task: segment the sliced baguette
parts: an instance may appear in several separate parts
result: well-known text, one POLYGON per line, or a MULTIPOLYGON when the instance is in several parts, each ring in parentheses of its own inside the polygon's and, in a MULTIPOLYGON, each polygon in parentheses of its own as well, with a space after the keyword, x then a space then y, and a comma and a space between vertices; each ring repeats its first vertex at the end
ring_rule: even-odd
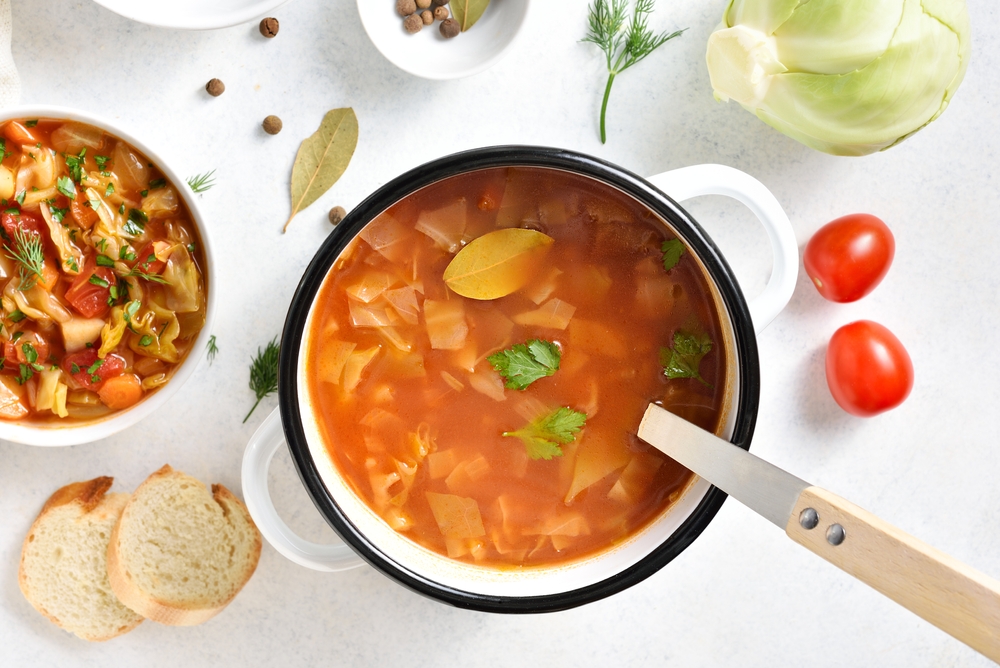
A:
POLYGON ((167 465, 147 478, 134 492, 112 534, 108 549, 108 574, 112 589, 123 603, 145 617, 163 624, 185 626, 202 623, 220 612, 236 595, 251 577, 258 563, 262 544, 261 537, 245 506, 222 485, 213 485, 211 493, 201 482, 167 465))
POLYGON ((129 498, 127 493, 106 494, 114 478, 102 477, 89 481, 70 484, 56 491, 48 500, 30 529, 23 545, 18 578, 21 590, 25 597, 38 611, 60 627, 86 640, 101 641, 126 633, 142 622, 143 618, 121 603, 112 592, 107 573, 106 560, 108 544, 114 528, 129 498))

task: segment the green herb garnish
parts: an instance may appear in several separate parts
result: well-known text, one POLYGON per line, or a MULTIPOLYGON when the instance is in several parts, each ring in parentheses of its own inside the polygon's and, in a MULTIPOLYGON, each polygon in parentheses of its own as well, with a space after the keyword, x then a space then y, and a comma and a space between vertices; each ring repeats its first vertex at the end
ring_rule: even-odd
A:
POLYGON ((97 254, 96 259, 96 265, 100 267, 115 267, 115 261, 111 258, 103 254, 97 254))
POLYGON ((150 190, 160 189, 166 186, 166 180, 163 178, 159 178, 153 180, 149 182, 148 186, 150 190))
POLYGON ((699 367, 702 360, 712 349, 713 344, 707 333, 696 334, 679 330, 674 334, 673 347, 660 349, 660 361, 665 376, 671 379, 693 378, 709 387, 713 387, 703 379, 699 372, 699 367))
POLYGON ((503 432, 504 437, 518 437, 524 442, 528 456, 532 459, 543 459, 548 460, 563 454, 561 446, 572 442, 576 435, 585 424, 586 414, 575 411, 567 407, 561 407, 550 413, 535 419, 522 429, 511 432, 503 432))
POLYGON ((38 119, 30 119, 25 122, 26 127, 31 128, 35 127, 38 123, 38 119))
POLYGON ((602 144, 606 142, 605 120, 607 105, 612 85, 616 76, 643 59, 664 43, 682 34, 685 30, 679 30, 669 34, 664 32, 656 36, 648 26, 647 17, 653 10, 654 0, 636 0, 632 16, 626 27, 629 0, 596 0, 589 8, 589 31, 583 41, 596 44, 605 54, 609 75, 603 99, 600 116, 600 134, 602 144))
POLYGON ((210 364, 213 363, 215 358, 219 351, 216 341, 216 335, 212 334, 207 343, 207 357, 210 364))
POLYGON ((11 338, 12 343, 16 343, 24 334, 24 332, 22 331, 16 331, 12 336, 12 340, 11 338))
POLYGON ((532 383, 541 378, 553 375, 559 367, 561 352, 554 343, 543 340, 533 339, 524 344, 517 344, 510 348, 490 355, 487 359, 493 367, 505 380, 505 386, 509 389, 524 390, 532 383))
POLYGON ((672 239, 663 242, 661 247, 663 266, 666 271, 669 271, 675 267, 686 250, 684 243, 677 239, 672 239))
POLYGON ((145 226, 148 221, 148 215, 140 209, 133 208, 129 210, 128 218, 124 226, 125 233, 134 237, 139 236, 143 233, 145 226))
POLYGON ((94 159, 99 169, 103 171, 106 165, 110 160, 108 156, 95 155, 94 159))
POLYGON ((21 320, 25 319, 26 315, 21 311, 19 309, 15 309, 8 317, 9 320, 14 323, 20 322, 21 320))
POLYGON ((278 379, 279 345, 275 336, 266 346, 263 351, 258 347, 257 355, 252 361, 250 368, 249 388, 256 394, 256 401, 243 421, 245 423, 263 398, 277 391, 278 379))
POLYGON ((169 281, 159 274, 151 273, 143 271, 136 267, 123 276, 126 277, 136 277, 148 281, 164 285, 170 285, 169 281))
POLYGON ((55 223, 61 223, 68 213, 69 209, 67 208, 58 208, 51 205, 49 207, 51 217, 55 223))
POLYGON ((30 364, 34 364, 38 358, 38 354, 35 348, 29 343, 24 343, 21 347, 26 360, 30 364))
POLYGON ((115 192, 114 183, 109 181, 105 192, 105 197, 109 197, 115 192))
POLYGON ((148 346, 154 342, 154 337, 147 335, 143 335, 139 341, 139 345, 143 347, 148 346))
POLYGON ((102 278, 95 273, 91 275, 89 279, 89 283, 97 286, 103 288, 107 288, 111 285, 106 279, 102 278))
POLYGON ((23 385, 34 376, 32 368, 29 365, 21 363, 23 364, 19 364, 19 373, 16 379, 19 385, 23 385))
POLYGON ((83 176, 83 169, 85 161, 86 147, 84 147, 78 155, 65 155, 65 160, 72 180, 78 183, 82 182, 83 176))
POLYGON ((71 369, 70 370, 71 374, 75 375, 80 373, 80 368, 76 363, 72 363, 71 365, 71 369))
POLYGON ((211 170, 211 171, 188 178, 187 183, 194 193, 202 193, 212 188, 215 184, 214 175, 216 170, 211 170))
POLYGON ((57 179, 57 190, 69 199, 75 199, 77 194, 75 185, 72 179, 66 176, 62 176, 57 179))
POLYGON ((37 279, 43 277, 44 257, 41 240, 38 235, 25 232, 23 228, 17 227, 14 231, 14 249, 5 244, 4 247, 9 257, 17 262, 20 276, 19 291, 25 291, 31 289, 37 283, 37 279))
MULTIPOLYGON (((15 197, 16 202, 20 205, 23 205, 25 198, 26 194, 26 190, 22 189, 15 197)), ((60 178, 65 178, 64 176, 60 178)))

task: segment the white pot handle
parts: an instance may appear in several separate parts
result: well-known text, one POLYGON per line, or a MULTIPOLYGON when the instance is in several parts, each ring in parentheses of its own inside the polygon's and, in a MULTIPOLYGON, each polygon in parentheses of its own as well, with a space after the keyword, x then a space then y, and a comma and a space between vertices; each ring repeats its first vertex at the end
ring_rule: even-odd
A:
POLYGON ((724 195, 740 201, 754 213, 766 229, 774 256, 772 275, 764 291, 748 304, 756 334, 764 329, 790 301, 797 279, 798 265, 798 247, 789 219, 772 193, 760 182, 746 173, 730 167, 716 164, 704 164, 677 169, 650 177, 648 181, 678 202, 702 195, 724 195))
POLYGON ((262 534, 277 551, 295 563, 319 571, 334 572, 346 570, 362 565, 363 561, 355 552, 337 538, 335 544, 324 545, 308 542, 296 535, 284 522, 277 513, 269 493, 267 483, 269 465, 275 453, 285 442, 278 409, 275 409, 265 420, 252 437, 244 454, 242 469, 242 486, 246 506, 262 534))

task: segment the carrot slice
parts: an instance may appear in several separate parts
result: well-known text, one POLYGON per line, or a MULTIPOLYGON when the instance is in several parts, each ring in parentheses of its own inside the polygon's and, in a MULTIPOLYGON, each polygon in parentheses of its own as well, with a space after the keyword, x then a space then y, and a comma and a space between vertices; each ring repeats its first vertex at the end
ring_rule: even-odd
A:
POLYGON ((98 393, 101 400, 107 407, 113 410, 120 410, 132 406, 142 398, 143 393, 139 378, 133 374, 125 374, 108 378, 98 393))

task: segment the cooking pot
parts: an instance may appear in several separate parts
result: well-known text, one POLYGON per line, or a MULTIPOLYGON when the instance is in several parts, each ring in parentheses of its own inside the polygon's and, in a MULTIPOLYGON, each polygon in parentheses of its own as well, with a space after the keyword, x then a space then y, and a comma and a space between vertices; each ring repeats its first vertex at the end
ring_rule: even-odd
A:
POLYGON ((265 538, 282 554, 303 566, 326 571, 348 570, 365 562, 412 590, 455 606, 493 612, 544 612, 569 608, 603 598, 642 581, 676 557, 703 531, 722 505, 726 494, 695 477, 679 498, 648 525, 622 543, 591 557, 553 566, 501 570, 462 563, 427 550, 394 531, 359 499, 340 475, 328 455, 307 386, 304 362, 316 297, 338 255, 365 225, 398 201, 425 186, 465 172, 502 167, 538 167, 566 171, 601 181, 642 203, 688 245, 706 277, 719 314, 730 372, 718 433, 739 447, 749 449, 758 407, 759 375, 756 334, 784 308, 793 292, 798 268, 797 246, 789 221, 773 195, 760 183, 743 172, 721 165, 698 165, 644 179, 603 160, 561 149, 506 145, 463 152, 425 164, 389 182, 354 209, 330 235, 309 264, 292 300, 280 342, 279 408, 267 418, 246 448, 242 473, 246 503, 265 538), (766 228, 775 255, 772 274, 765 291, 748 305, 729 265, 705 231, 677 202, 707 194, 731 196, 747 205, 766 228), (301 480, 318 509, 343 542, 318 546, 298 538, 278 517, 267 491, 267 470, 272 456, 286 442, 301 480))

